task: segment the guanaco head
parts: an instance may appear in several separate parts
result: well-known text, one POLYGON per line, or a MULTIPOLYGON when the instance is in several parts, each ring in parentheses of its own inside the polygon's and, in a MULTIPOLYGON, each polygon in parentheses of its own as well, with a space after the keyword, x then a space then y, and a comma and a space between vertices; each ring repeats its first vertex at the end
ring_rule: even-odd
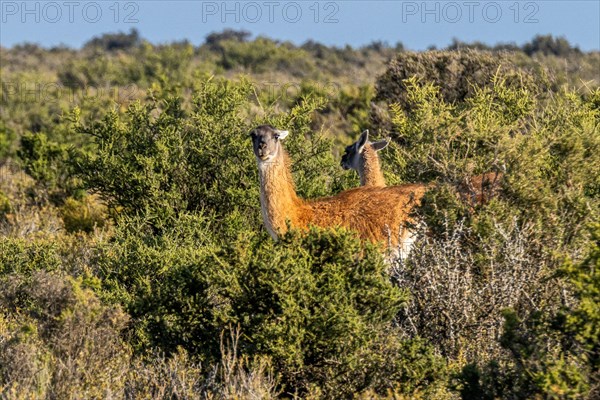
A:
POLYGON ((280 152, 280 146, 281 148, 280 140, 282 140, 288 135, 288 131, 279 130, 269 125, 261 125, 252 130, 250 133, 252 139, 254 154, 259 162, 271 162, 277 157, 280 152))
POLYGON ((362 158, 367 145, 371 147, 374 151, 378 151, 386 147, 389 143, 389 139, 385 139, 375 142, 369 142, 368 137, 370 131, 364 130, 356 142, 346 147, 344 155, 342 156, 341 165, 344 170, 353 169, 358 171, 361 165, 361 158, 362 158))

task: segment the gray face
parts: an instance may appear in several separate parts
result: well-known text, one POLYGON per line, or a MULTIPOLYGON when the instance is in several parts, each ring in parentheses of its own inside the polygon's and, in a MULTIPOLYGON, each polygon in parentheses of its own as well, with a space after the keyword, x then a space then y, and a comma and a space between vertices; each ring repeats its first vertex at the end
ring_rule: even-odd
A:
POLYGON ((345 152, 342 157, 341 162, 342 168, 346 170, 350 169, 359 170, 360 162, 365 146, 369 145, 376 152, 384 148, 389 144, 390 140, 389 138, 373 142, 368 142, 368 130, 365 130, 356 142, 346 147, 345 152))
POLYGON ((341 160, 341 165, 344 170, 354 169, 358 168, 360 157, 360 153, 358 148, 357 150, 357 143, 353 143, 352 145, 347 146, 341 160))
POLYGON ((258 160, 262 162, 268 162, 273 160, 278 155, 280 146, 281 146, 280 141, 286 137, 289 132, 278 130, 269 125, 261 125, 252 130, 250 134, 253 144, 253 151, 258 160))
POLYGON ((357 170, 359 165, 361 154, 363 150, 365 145, 368 141, 368 130, 365 130, 360 136, 358 140, 354 143, 346 147, 344 155, 342 156, 341 163, 342 168, 346 170, 351 169, 357 170))

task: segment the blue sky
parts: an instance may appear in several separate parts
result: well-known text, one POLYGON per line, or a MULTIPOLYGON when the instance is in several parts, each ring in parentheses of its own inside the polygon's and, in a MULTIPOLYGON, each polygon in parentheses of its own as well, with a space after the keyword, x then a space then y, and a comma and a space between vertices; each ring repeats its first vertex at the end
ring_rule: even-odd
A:
POLYGON ((64 44, 77 48, 94 36, 107 32, 126 31, 136 27, 144 38, 156 43, 187 39, 196 44, 201 44, 208 33, 226 28, 244 29, 256 34, 300 44, 311 39, 330 45, 342 46, 347 44, 358 46, 379 40, 394 44, 400 40, 408 49, 421 50, 431 45, 444 48, 454 37, 469 42, 477 40, 490 44, 501 42, 525 43, 537 34, 551 34, 565 37, 583 50, 600 50, 600 1, 410 1, 391 0, 387 1, 282 1, 276 0, 254 1, 88 1, 68 0, 44 1, 0 0, 0 45, 7 47, 26 41, 48 46, 64 44))

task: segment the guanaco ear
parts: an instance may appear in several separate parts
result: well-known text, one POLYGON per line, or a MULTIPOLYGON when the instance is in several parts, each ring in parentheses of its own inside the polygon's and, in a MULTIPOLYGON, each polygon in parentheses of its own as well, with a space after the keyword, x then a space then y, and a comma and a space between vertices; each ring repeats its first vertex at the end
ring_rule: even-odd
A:
POLYGON ((286 138, 289 133, 289 131, 285 130, 286 131, 280 130, 275 130, 276 134, 276 138, 282 140, 286 138))
POLYGON ((375 151, 379 151, 387 147, 390 142, 391 139, 388 136, 388 138, 371 143, 371 145, 375 151))
POLYGON ((366 144, 368 142, 368 138, 369 132, 370 131, 366 130, 364 131, 363 131, 359 138, 357 142, 357 150, 360 152, 366 144))

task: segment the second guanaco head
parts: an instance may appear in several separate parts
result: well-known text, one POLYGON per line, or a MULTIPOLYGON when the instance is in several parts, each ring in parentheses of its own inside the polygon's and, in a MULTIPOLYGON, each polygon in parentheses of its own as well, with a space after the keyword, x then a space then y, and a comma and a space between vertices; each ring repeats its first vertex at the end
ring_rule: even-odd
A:
POLYGON ((385 186, 385 181, 380 167, 378 155, 376 153, 386 147, 391 142, 389 138, 373 142, 368 141, 369 131, 365 129, 356 142, 346 147, 344 155, 342 156, 341 165, 346 170, 351 169, 356 170, 360 176, 361 186, 385 186))

